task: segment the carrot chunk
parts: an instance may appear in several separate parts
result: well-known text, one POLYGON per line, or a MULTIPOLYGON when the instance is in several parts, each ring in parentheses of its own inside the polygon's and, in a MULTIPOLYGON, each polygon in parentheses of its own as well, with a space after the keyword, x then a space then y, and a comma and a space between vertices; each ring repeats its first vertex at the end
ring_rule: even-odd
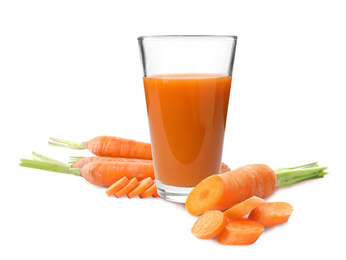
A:
POLYGON ((127 194, 136 187, 137 187, 139 183, 136 177, 132 178, 126 186, 116 193, 113 195, 118 198, 119 198, 127 194))
POLYGON ((151 196, 155 198, 157 197, 161 197, 160 196, 157 191, 151 196))
POLYGON ((200 216, 193 226, 191 230, 192 234, 201 239, 209 239, 214 237, 218 235, 225 227, 227 223, 227 221, 225 217, 221 211, 215 210, 211 210, 213 211, 207 211, 200 216))
POLYGON ((239 203, 225 211, 224 210, 224 214, 228 220, 235 220, 239 219, 250 212, 264 201, 264 199, 262 199, 256 196, 253 196, 248 199, 244 200, 244 201, 239 203))
POLYGON ((138 195, 147 189, 152 185, 153 181, 150 177, 148 177, 142 180, 138 183, 137 187, 134 188, 134 189, 127 193, 127 197, 130 198, 132 198, 138 195))
POLYGON ((139 197, 143 199, 144 198, 146 198, 154 195, 157 191, 156 181, 154 179, 153 182, 149 188, 139 194, 139 197))
POLYGON ((107 188, 106 193, 108 196, 112 196, 113 195, 123 188, 124 187, 129 183, 129 180, 125 177, 124 177, 120 179, 114 183, 109 187, 107 188))
POLYGON ((217 237, 217 241, 222 244, 229 245, 246 245, 253 244, 257 240, 264 230, 263 225, 256 221, 245 219, 230 221, 223 230, 217 237))
POLYGON ((251 211, 248 218, 249 219, 257 221, 263 225, 264 226, 270 226, 278 224, 287 222, 293 211, 293 208, 291 204, 284 202, 266 202, 268 203, 263 203, 251 211))

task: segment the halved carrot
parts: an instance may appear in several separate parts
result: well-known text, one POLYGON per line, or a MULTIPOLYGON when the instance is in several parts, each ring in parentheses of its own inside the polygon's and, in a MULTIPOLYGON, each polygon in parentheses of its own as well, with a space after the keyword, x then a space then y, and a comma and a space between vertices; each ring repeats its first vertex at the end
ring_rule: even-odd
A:
POLYGON ((107 188, 106 193, 108 196, 112 196, 113 195, 123 188, 124 187, 129 183, 129 181, 126 177, 126 176, 113 183, 110 187, 107 188))
POLYGON ((223 230, 216 238, 219 243, 229 245, 246 245, 253 244, 257 240, 264 230, 263 225, 256 221, 245 219, 241 219, 239 220, 230 221, 223 230))
POLYGON ((138 195, 147 189, 152 185, 153 181, 150 177, 147 177, 139 182, 138 186, 136 187, 128 193, 127 192, 127 197, 130 198, 132 198, 138 195))
POLYGON ((139 194, 139 197, 143 199, 144 198, 146 198, 154 195, 157 191, 156 181, 154 179, 153 182, 150 187, 146 189, 146 190, 139 194))
POLYGON ((328 168, 326 167, 319 167, 317 163, 313 163, 295 167, 275 169, 275 171, 268 166, 263 164, 252 164, 243 166, 222 174, 216 174, 208 177, 201 181, 188 195, 185 205, 188 212, 193 215, 198 215, 208 210, 219 210, 223 211, 253 196, 256 196, 264 199, 268 196, 275 190, 276 186, 285 187, 307 180, 319 178, 323 178, 328 173, 324 171, 328 168))
POLYGON ((224 214, 228 220, 235 220, 239 219, 248 213, 259 205, 263 202, 264 202, 264 199, 262 199, 256 196, 253 196, 248 199, 244 200, 244 201, 239 203, 225 211, 224 210, 224 214))
POLYGON ((248 218, 249 219, 257 221, 263 225, 264 226, 270 226, 278 224, 287 222, 293 211, 293 208, 291 204, 284 202, 268 202, 260 205, 251 211, 248 218))
POLYGON ((126 186, 116 193, 113 195, 117 198, 119 198, 127 194, 128 194, 128 192, 132 190, 137 186, 138 186, 139 183, 136 177, 135 177, 133 178, 132 178, 126 186))
POLYGON ((198 219, 194 224, 191 230, 192 234, 199 238, 204 239, 209 239, 214 237, 218 235, 225 227, 227 223, 227 219, 226 218, 222 212, 217 210, 210 210, 212 211, 207 211, 201 215, 198 219))

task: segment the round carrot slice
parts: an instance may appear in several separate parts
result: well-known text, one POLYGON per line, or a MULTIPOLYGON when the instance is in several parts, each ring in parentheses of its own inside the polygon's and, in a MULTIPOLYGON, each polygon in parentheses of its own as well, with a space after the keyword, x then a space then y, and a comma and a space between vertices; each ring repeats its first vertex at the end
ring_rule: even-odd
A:
POLYGON ((228 220, 235 220, 239 219, 248 213, 259 205, 263 202, 264 202, 264 199, 262 199, 256 196, 253 196, 248 199, 244 200, 245 201, 239 203, 225 211, 224 210, 224 215, 226 216, 228 220))
POLYGON ((147 189, 141 193, 139 195, 140 198, 145 198, 149 197, 153 195, 157 192, 157 189, 155 180, 153 180, 153 182, 151 186, 147 189))
POLYGON ((214 237, 218 235, 225 227, 227 223, 227 219, 226 218, 222 212, 218 210, 210 210, 212 211, 207 211, 201 215, 197 221, 196 221, 191 230, 192 234, 199 238, 204 239, 209 239, 214 237))
POLYGON ((152 185, 153 181, 150 177, 147 177, 139 182, 138 186, 136 187, 131 191, 127 194, 127 196, 128 198, 132 198, 138 195, 147 189, 152 185))
POLYGON ((161 197, 160 196, 157 191, 151 196, 155 198, 157 197, 161 197))
POLYGON ((118 192, 120 190, 128 184, 129 180, 125 177, 124 177, 120 179, 114 183, 109 187, 107 188, 106 193, 109 196, 111 196, 118 192))
POLYGON ((139 183, 136 177, 135 177, 133 178, 132 178, 126 186, 116 193, 113 195, 118 198, 119 198, 127 194, 131 191, 136 187, 137 187, 139 183))
POLYGON ((270 226, 287 222, 293 211, 293 208, 291 204, 284 202, 266 202, 268 203, 263 203, 251 211, 248 218, 249 219, 257 221, 263 225, 264 226, 270 226))
POLYGON ((222 244, 229 245, 248 245, 252 244, 257 240, 264 230, 263 225, 256 221, 245 219, 230 221, 226 226, 222 232, 217 235, 217 241, 222 244))

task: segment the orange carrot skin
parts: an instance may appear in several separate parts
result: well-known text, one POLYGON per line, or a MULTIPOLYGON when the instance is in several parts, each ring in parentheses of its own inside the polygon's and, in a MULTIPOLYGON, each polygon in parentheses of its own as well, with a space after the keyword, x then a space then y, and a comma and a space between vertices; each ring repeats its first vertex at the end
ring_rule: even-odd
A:
POLYGON ((210 239, 216 236, 224 229, 227 224, 227 220, 223 213, 221 211, 215 210, 211 210, 213 211, 208 211, 202 214, 199 218, 194 224, 191 230, 191 233, 197 237, 201 239, 210 239))
POLYGON ((151 160, 141 159, 131 158, 113 157, 106 157, 93 156, 89 157, 86 157, 81 159, 77 161, 72 164, 72 168, 81 168, 85 165, 91 162, 98 161, 105 161, 105 162, 109 161, 132 162, 137 163, 135 162, 142 163, 153 163, 153 161, 151 160))
POLYGON ((221 164, 221 168, 220 173, 225 173, 230 171, 230 169, 227 164, 226 164, 222 162, 221 164))
POLYGON ((135 158, 144 159, 152 159, 151 145, 150 143, 140 142, 134 140, 115 137, 107 136, 100 136, 96 137, 85 143, 85 147, 91 152, 96 155, 100 156, 115 157, 135 158))
MULTIPOLYGON (((73 168, 81 168, 86 164, 96 161, 117 161, 132 162, 137 163, 135 162, 142 163, 153 163, 153 160, 145 159, 128 158, 118 157, 111 157, 95 156, 91 156, 89 157, 85 157, 75 162, 70 166, 73 168)), ((230 168, 224 163, 222 163, 220 173, 224 173, 230 171, 230 168)))
POLYGON ((107 187, 111 186, 115 182, 124 177, 126 177, 129 179, 136 177, 139 181, 149 177, 153 179, 155 178, 153 164, 146 163, 142 164, 138 163, 122 162, 104 162, 96 161, 85 165, 81 170, 81 176, 85 178, 90 183, 98 186, 107 187))
POLYGON ((225 211, 223 213, 228 220, 235 220, 239 219, 250 212, 259 205, 264 202, 264 200, 256 196, 252 196, 252 197, 237 204, 225 211))
POLYGON ((155 198, 160 197, 160 196, 157 191, 151 196, 155 198))
POLYGON ((224 174, 219 176, 224 180, 226 192, 225 196, 226 200, 223 209, 227 209, 228 207, 243 201, 253 196, 259 197, 263 199, 270 195, 274 191, 276 187, 276 175, 273 169, 266 165, 262 164, 253 164, 240 167, 230 172, 230 174, 224 174))
POLYGON ((208 210, 219 210, 223 211, 238 203, 239 203, 253 196, 256 196, 264 199, 274 191, 276 187, 276 176, 274 171, 269 166, 262 164, 253 164, 249 165, 243 166, 226 173, 217 175, 213 175, 201 181, 190 193, 186 201, 186 208, 189 213, 193 215, 198 215, 208 210))
POLYGON ((227 226, 225 228, 217 237, 217 241, 222 244, 229 245, 248 245, 252 244, 257 241, 260 235, 263 233, 264 229, 263 225, 255 221, 246 219, 239 219, 241 220, 236 220, 228 222, 227 226))
POLYGON ((251 211, 248 218, 249 219, 257 221, 260 223, 264 226, 271 226, 287 222, 293 211, 293 208, 291 204, 284 202, 268 202, 260 205, 251 211))

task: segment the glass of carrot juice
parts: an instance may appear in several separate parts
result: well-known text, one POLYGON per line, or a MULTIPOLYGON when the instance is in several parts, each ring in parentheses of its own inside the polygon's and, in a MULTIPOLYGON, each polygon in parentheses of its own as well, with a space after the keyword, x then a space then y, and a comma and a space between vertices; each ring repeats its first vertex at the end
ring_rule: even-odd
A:
POLYGON ((229 36, 171 35, 166 36, 143 36, 138 38, 144 75, 143 79, 149 125, 156 182, 158 193, 161 197, 171 201, 184 203, 190 191, 202 180, 211 175, 220 173, 221 162, 226 121, 228 107, 237 37, 229 36))

